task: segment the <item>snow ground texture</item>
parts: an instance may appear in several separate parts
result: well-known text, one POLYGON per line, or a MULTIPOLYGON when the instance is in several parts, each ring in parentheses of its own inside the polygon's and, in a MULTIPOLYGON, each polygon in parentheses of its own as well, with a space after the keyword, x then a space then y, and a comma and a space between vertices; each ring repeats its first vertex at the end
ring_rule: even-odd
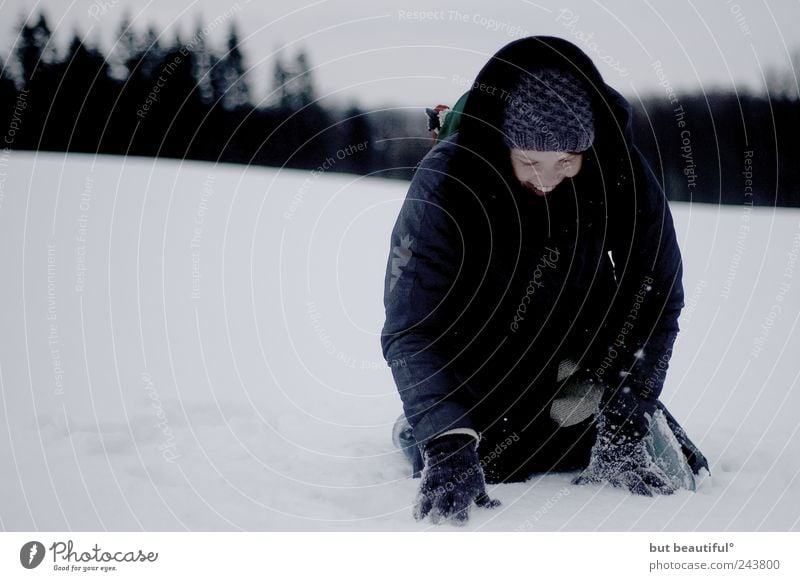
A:
MULTIPOLYGON (((391 374, 380 353, 379 334, 383 319, 382 289, 389 234, 408 184, 374 178, 177 161, 12 152, 0 178, 0 269, 5 274, 0 294, 0 523, 2 530, 442 530, 411 518, 411 504, 419 482, 389 439, 392 425, 401 408, 391 374)), ((467 530, 780 531, 800 529, 799 374, 800 214, 797 210, 672 204, 685 264, 686 307, 662 399, 709 458, 714 478, 702 490, 653 499, 636 497, 612 488, 570 486, 571 474, 538 476, 525 483, 489 487, 504 505, 493 511, 474 508, 467 530)))

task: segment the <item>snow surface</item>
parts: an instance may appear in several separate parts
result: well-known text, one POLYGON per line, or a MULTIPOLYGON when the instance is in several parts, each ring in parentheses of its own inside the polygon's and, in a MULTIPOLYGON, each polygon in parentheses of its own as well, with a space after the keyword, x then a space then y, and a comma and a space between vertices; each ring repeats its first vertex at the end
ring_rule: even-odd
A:
MULTIPOLYGON (((382 285, 390 232, 408 184, 375 178, 135 158, 12 152, 0 170, 0 304, 0 528, 7 530, 443 530, 411 519, 411 503, 419 483, 390 441, 391 426, 402 408, 380 350, 379 335, 383 320, 382 285)), ((467 530, 798 530, 800 521, 800 457, 798 372, 800 295, 800 211, 673 204, 673 211, 684 256, 687 305, 662 399, 710 459, 714 479, 702 489, 649 500, 610 488, 570 486, 571 474, 539 476, 526 483, 489 487, 504 506, 493 511, 474 508, 467 530)))

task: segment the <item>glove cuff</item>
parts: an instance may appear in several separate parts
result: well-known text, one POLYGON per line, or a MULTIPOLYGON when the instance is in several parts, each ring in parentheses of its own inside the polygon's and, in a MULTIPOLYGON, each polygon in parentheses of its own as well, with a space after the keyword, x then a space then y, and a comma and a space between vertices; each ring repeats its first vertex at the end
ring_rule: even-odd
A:
POLYGON ((471 435, 458 433, 447 434, 431 439, 424 447, 424 454, 432 455, 442 453, 451 453, 470 450, 476 450, 477 446, 477 441, 471 435))
POLYGON ((656 401, 643 399, 635 395, 629 386, 624 386, 603 399, 607 400, 601 407, 601 411, 598 420, 598 430, 605 433, 612 443, 619 445, 626 443, 635 443, 640 441, 648 434, 650 421, 656 409, 656 401))
POLYGON ((453 434, 431 440, 424 448, 422 454, 426 468, 448 464, 454 466, 467 467, 478 464, 477 445, 473 437, 462 434, 453 434))

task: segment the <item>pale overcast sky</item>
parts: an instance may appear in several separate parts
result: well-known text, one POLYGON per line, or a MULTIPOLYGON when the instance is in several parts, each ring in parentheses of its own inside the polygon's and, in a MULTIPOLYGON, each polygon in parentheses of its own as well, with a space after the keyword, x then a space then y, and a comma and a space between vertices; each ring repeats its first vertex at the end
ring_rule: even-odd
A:
POLYGON ((666 80, 676 91, 733 87, 761 91, 763 70, 770 67, 790 68, 790 55, 800 48, 800 1, 698 0, 641 1, 623 0, 561 2, 518 0, 466 0, 388 1, 320 0, 311 3, 303 0, 148 0, 0 0, 0 56, 8 53, 14 43, 14 25, 25 16, 44 8, 61 47, 76 28, 107 50, 113 44, 119 21, 126 10, 139 30, 153 23, 171 39, 176 26, 187 38, 198 18, 218 24, 209 34, 210 43, 220 46, 231 18, 238 23, 257 99, 265 96, 275 52, 280 47, 291 57, 300 46, 306 47, 315 70, 318 92, 343 103, 355 99, 363 106, 423 106, 438 102, 452 104, 471 82, 488 57, 505 44, 522 36, 544 34, 569 38, 593 57, 607 81, 628 96, 663 92, 658 80, 666 80))

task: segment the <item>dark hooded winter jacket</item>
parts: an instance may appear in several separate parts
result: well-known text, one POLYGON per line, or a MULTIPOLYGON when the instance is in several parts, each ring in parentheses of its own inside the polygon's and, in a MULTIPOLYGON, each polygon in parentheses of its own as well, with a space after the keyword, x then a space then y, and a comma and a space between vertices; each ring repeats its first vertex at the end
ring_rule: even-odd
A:
POLYGON ((634 404, 640 417, 653 412, 664 381, 683 305, 682 266, 671 215, 661 184, 632 141, 630 104, 603 80, 588 56, 573 44, 554 37, 528 37, 507 45, 484 66, 472 86, 457 132, 437 144, 418 165, 393 230, 383 292, 386 316, 380 342, 417 441, 421 444, 452 428, 474 428, 481 436, 480 447, 490 450, 505 442, 507 465, 518 467, 533 447, 544 447, 556 430, 547 411, 563 382, 558 381, 559 364, 566 359, 578 362, 578 375, 605 383, 605 403, 634 404), (595 141, 584 154, 582 171, 542 198, 518 184, 499 133, 504 103, 517 76, 543 66, 563 67, 583 81, 592 97, 595 116, 595 141))

